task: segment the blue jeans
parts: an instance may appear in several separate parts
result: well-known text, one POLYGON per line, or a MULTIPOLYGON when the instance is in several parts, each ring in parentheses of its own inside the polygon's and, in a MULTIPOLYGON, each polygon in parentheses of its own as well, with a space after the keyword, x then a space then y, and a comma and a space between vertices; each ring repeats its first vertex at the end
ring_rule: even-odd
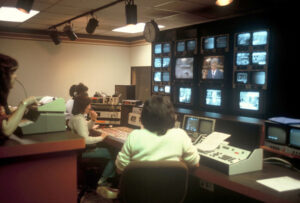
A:
POLYGON ((106 179, 115 176, 115 168, 114 161, 113 157, 108 149, 106 148, 105 148, 98 147, 90 151, 87 151, 82 154, 82 158, 104 158, 109 159, 108 163, 106 165, 102 174, 102 177, 106 179))

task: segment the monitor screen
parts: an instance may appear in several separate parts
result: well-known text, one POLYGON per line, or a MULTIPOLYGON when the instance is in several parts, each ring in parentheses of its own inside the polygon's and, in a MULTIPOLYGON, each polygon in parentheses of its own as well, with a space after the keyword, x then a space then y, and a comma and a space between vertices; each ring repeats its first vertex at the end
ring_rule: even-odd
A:
POLYGON ((251 35, 250 33, 241 33, 237 35, 237 45, 246 46, 246 45, 250 45, 250 41, 251 35))
POLYGON ((262 52, 253 52, 252 55, 252 64, 259 65, 265 65, 266 63, 266 52, 264 51, 260 51, 262 52))
POLYGON ((161 64, 162 66, 161 62, 161 58, 160 57, 156 57, 154 60, 154 67, 157 68, 161 68, 161 64))
POLYGON ((214 130, 214 122, 216 122, 212 119, 200 119, 200 121, 199 130, 200 134, 211 134, 214 130))
POLYGON ((195 117, 186 117, 185 122, 185 130, 188 131, 192 132, 196 132, 198 131, 199 123, 199 118, 195 117))
POLYGON ((236 72, 236 82, 238 83, 242 83, 246 84, 248 81, 248 73, 246 72, 236 72))
POLYGON ((224 56, 206 56, 208 57, 204 57, 202 68, 202 79, 223 79, 224 67, 224 56))
POLYGON ((185 42, 184 41, 180 41, 178 42, 177 43, 177 49, 176 47, 177 52, 184 52, 185 50, 185 42))
POLYGON ((251 110, 258 111, 259 109, 259 101, 260 93, 257 91, 240 91, 239 103, 239 107, 240 109, 251 110))
POLYGON ((161 72, 154 72, 154 74, 153 78, 155 82, 161 82, 161 72))
POLYGON ((162 77, 162 81, 165 82, 169 82, 170 80, 170 73, 168 72, 163 72, 162 77))
POLYGON ((171 91, 171 86, 170 85, 166 85, 165 88, 165 93, 168 93, 168 95, 171 91))
POLYGON ((162 86, 160 87, 159 88, 159 92, 164 92, 164 87, 162 86))
POLYGON ((214 37, 206 37, 205 39, 204 37, 203 44, 203 49, 207 50, 214 49, 215 48, 214 43, 214 37))
POLYGON ((170 43, 164 43, 163 46, 163 53, 170 53, 171 49, 171 47, 170 43))
POLYGON ((252 72, 252 83, 258 85, 264 85, 265 83, 265 73, 264 71, 261 71, 257 72, 252 72))
POLYGON ((161 54, 162 52, 162 44, 156 44, 154 47, 154 53, 157 54, 161 54))
POLYGON ((222 99, 221 90, 215 89, 207 89, 206 92, 206 105, 217 106, 221 106, 222 99))
POLYGON ((154 87, 153 85, 153 90, 154 92, 158 92, 159 90, 159 88, 156 84, 154 87))
POLYGON ((194 51, 196 48, 196 40, 188 40, 187 43, 187 51, 194 51))
POLYGON ((193 68, 194 62, 194 58, 192 57, 188 57, 190 58, 178 58, 176 59, 175 72, 175 78, 178 79, 193 79, 193 75, 194 67, 193 68))
POLYGON ((216 48, 226 48, 227 46, 227 36, 218 36, 220 37, 216 37, 216 48))
POLYGON ((170 65, 170 57, 163 57, 163 68, 168 68, 170 65))
POLYGON ((291 128, 290 131, 290 136, 289 143, 292 147, 293 146, 300 148, 300 129, 298 128, 291 128))
POLYGON ((268 126, 266 132, 267 132, 266 139, 272 142, 280 144, 285 144, 287 139, 287 136, 286 129, 280 126, 270 125, 272 126, 268 126))
POLYGON ((253 32, 252 45, 265 45, 267 44, 267 40, 268 32, 266 31, 256 31, 258 32, 253 32))
POLYGON ((236 55, 236 65, 241 66, 245 66, 250 64, 250 53, 248 52, 238 52, 236 55))
POLYGON ((179 103, 181 103, 190 104, 192 99, 192 88, 184 87, 180 87, 179 90, 179 99, 178 97, 179 103))

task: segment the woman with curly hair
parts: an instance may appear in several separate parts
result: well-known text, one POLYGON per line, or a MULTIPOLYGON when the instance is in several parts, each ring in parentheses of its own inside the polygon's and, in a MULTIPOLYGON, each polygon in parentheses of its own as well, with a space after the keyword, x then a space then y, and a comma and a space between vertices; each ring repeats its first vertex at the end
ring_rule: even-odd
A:
POLYGON ((9 136, 13 134, 22 118, 27 107, 32 104, 37 103, 36 98, 32 96, 27 98, 20 102, 18 107, 11 115, 7 115, 8 112, 4 109, 7 107, 7 100, 10 90, 13 86, 16 79, 17 78, 16 71, 18 67, 18 62, 14 59, 6 55, 0 54, 0 144, 2 144, 9 136))

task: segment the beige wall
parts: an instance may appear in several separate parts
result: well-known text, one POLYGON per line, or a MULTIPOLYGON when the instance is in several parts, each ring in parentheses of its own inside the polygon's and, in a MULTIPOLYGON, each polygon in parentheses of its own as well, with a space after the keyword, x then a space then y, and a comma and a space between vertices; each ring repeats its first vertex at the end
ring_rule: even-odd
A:
MULTIPOLYGON (((18 78, 24 85, 27 91, 28 95, 41 96, 47 95, 61 97, 68 99, 69 97, 68 92, 70 85, 82 82, 89 87, 89 95, 93 95, 97 91, 102 91, 110 95, 114 94, 114 88, 115 84, 122 85, 126 85, 130 84, 130 66, 147 66, 151 65, 151 46, 150 44, 127 47, 115 45, 112 46, 70 43, 62 43, 56 47, 51 41, 42 41, 11 39, 0 39, 0 53, 9 55, 17 59, 19 63, 19 68, 17 72, 18 78)), ((9 96, 9 104, 16 105, 25 97, 22 89, 19 84, 15 84, 9 96)))

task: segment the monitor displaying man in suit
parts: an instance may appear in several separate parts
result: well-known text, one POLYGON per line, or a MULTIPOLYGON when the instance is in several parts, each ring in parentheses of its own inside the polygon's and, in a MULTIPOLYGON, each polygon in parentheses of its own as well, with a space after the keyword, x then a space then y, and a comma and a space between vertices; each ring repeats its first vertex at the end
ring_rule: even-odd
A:
POLYGON ((209 57, 204 57, 204 59, 202 69, 202 79, 223 79, 223 71, 224 67, 223 60, 223 56, 207 56, 209 57))

